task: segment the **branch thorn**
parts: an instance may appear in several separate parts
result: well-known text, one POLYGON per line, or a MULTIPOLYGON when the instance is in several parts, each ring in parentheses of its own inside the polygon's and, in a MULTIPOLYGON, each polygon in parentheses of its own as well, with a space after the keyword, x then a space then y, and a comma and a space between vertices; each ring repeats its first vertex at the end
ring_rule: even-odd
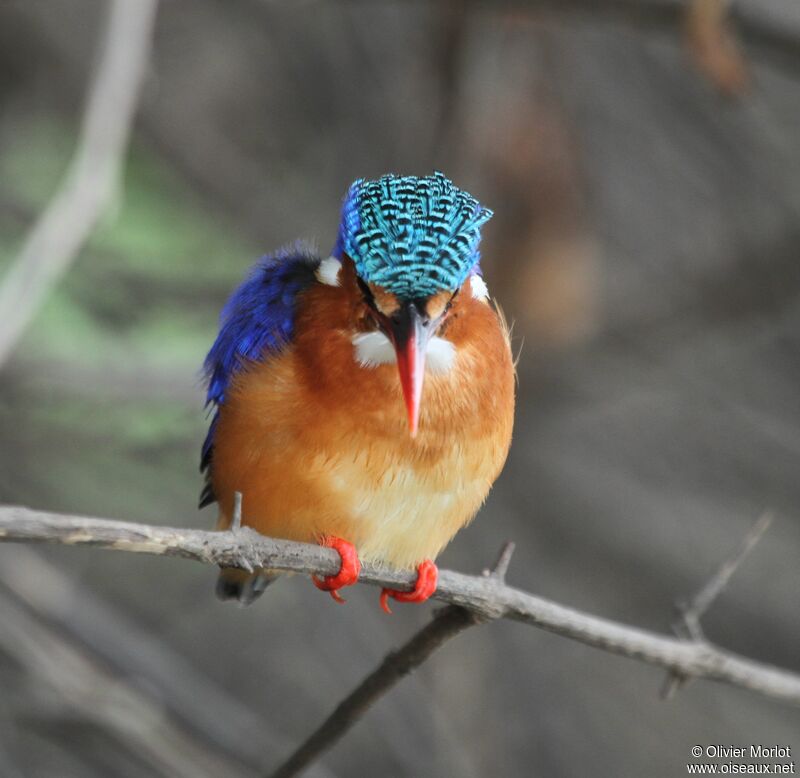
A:
POLYGON ((234 494, 234 500, 233 513, 229 531, 236 532, 242 528, 242 504, 243 498, 241 492, 237 491, 234 494))
POLYGON ((506 574, 510 564, 511 558, 515 549, 515 543, 512 541, 506 541, 501 548, 498 554, 496 561, 491 569, 485 569, 483 572, 484 577, 488 577, 493 579, 500 583, 505 583, 506 574))

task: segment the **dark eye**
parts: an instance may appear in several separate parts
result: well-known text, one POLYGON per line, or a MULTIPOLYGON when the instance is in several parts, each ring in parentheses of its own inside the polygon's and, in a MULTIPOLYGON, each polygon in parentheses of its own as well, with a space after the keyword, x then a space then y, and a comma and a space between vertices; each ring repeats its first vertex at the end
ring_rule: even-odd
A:
POLYGON ((369 287, 361 278, 357 277, 357 283, 363 295, 365 303, 372 309, 377 311, 374 295, 369 287))
POLYGON ((388 324, 388 319, 378 308, 373 294, 370 288, 361 278, 357 278, 357 282, 362 293, 364 302, 369 307, 369 317, 374 325, 381 331, 386 331, 388 324))
POLYGON ((460 289, 456 289, 451 296, 447 302, 445 306, 443 311, 443 315, 447 313, 450 309, 456 297, 459 293, 460 289))

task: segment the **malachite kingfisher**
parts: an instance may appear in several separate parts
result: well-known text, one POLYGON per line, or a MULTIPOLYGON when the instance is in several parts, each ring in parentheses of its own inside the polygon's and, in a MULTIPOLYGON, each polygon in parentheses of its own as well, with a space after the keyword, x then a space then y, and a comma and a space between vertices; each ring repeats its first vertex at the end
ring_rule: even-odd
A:
MULTIPOLYGON (((355 180, 345 197, 337 240, 331 256, 323 258, 301 243, 261 259, 222 310, 220 332, 206 359, 207 401, 214 411, 200 461, 207 480, 199 505, 219 504, 218 529, 230 527, 236 491, 243 495, 242 523, 268 536, 329 545, 339 552, 342 562, 339 574, 313 581, 340 601, 338 590, 357 581, 361 560, 419 572, 413 592, 383 590, 380 604, 388 611, 387 599, 421 603, 435 592, 438 572, 433 560, 454 535, 473 518, 505 463, 511 440, 514 409, 514 369, 507 327, 500 311, 492 305, 480 267, 481 228, 493 213, 439 172, 427 177, 386 175, 377 180, 355 180)), ((268 569, 251 573, 229 568, 220 571, 218 597, 251 603, 277 575, 268 569)))

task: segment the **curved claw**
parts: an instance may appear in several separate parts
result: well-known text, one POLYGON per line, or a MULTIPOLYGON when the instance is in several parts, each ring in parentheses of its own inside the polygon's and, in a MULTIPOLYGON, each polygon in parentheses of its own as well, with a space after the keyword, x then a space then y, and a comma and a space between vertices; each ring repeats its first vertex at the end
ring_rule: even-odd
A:
POLYGON ((354 545, 338 537, 326 536, 321 540, 321 545, 332 548, 340 555, 341 565, 339 572, 335 575, 322 578, 312 575, 312 581, 318 589, 329 592, 332 597, 337 603, 342 604, 346 602, 339 594, 338 590, 343 587, 352 585, 357 582, 362 567, 354 545))
POLYGON ((401 602, 410 602, 421 603, 430 598, 436 591, 438 580, 438 567, 430 560, 424 560, 417 568, 418 575, 413 591, 407 592, 384 588, 380 596, 380 606, 386 613, 391 614, 392 612, 388 604, 388 597, 401 602))

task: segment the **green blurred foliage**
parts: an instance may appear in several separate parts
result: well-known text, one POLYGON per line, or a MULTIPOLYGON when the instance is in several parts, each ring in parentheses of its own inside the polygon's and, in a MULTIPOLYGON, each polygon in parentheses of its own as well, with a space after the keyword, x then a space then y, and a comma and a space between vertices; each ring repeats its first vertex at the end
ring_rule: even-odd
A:
MULTIPOLYGON (((12 437, 10 449, 16 453, 6 465, 0 484, 2 499, 147 518, 175 509, 188 518, 200 480, 194 466, 205 424, 199 368, 215 335, 220 306, 259 251, 237 236, 231 225, 208 208, 156 153, 139 143, 131 149, 121 196, 38 316, 16 351, 15 362, 25 368, 0 394, 0 422, 12 437), (105 396, 101 385, 94 394, 86 384, 108 380, 140 387, 127 396, 123 385, 105 396), (174 383, 184 393, 146 389, 149 375, 166 384, 174 383), (66 385, 81 388, 73 393, 52 385, 65 370, 70 375, 66 385), (45 480, 29 477, 34 466, 49 473, 45 480), (133 488, 140 498, 132 508, 129 499, 133 488), (17 419, 24 419, 24 429, 14 429, 17 419)), ((31 224, 56 189, 66 169, 76 136, 59 118, 39 119, 12 142, 0 148, 0 178, 6 199, 13 197, 13 209, 3 209, 0 224, 0 271, 8 266, 31 224)), ((200 524, 213 519, 194 515, 200 524)))
MULTIPOLYGON (((122 359, 141 358, 172 366, 196 364, 214 333, 220 300, 240 277, 249 259, 259 254, 255 248, 238 239, 231 226, 208 209, 172 171, 162 159, 140 144, 132 148, 126 171, 123 193, 71 270, 46 305, 21 346, 21 353, 99 364, 122 359)), ((0 173, 7 191, 13 192, 21 210, 32 215, 43 207, 62 177, 75 138, 57 119, 38 122, 0 153, 0 173)), ((7 264, 18 246, 27 225, 0 223, 0 261, 7 264)))

